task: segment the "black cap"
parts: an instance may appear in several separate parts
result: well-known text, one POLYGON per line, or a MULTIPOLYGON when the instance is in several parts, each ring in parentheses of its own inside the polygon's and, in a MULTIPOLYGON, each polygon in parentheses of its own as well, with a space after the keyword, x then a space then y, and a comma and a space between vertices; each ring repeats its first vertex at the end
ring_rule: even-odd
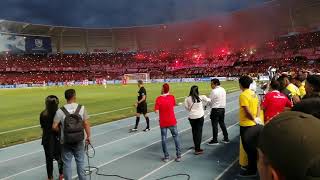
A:
POLYGON ((271 166, 277 170, 280 174, 282 176, 289 180, 320 180, 320 119, 314 117, 314 116, 298 112, 291 112, 285 112, 277 116, 269 123, 265 126, 260 136, 258 148, 263 152, 266 157, 270 162, 271 166))

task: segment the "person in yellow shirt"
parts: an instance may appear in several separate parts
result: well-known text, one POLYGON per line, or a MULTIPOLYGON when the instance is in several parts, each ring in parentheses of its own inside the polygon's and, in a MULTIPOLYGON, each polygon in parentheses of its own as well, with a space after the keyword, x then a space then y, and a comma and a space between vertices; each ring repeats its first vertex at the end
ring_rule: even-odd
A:
POLYGON ((298 87, 294 84, 293 83, 289 83, 289 86, 288 84, 287 89, 291 92, 293 96, 299 96, 300 98, 301 94, 298 87))
POLYGON ((304 97, 306 94, 305 86, 301 85, 299 88, 300 94, 301 99, 304 98, 304 97))
POLYGON ((306 94, 305 85, 302 83, 306 80, 303 78, 304 77, 300 75, 296 77, 296 79, 295 77, 293 81, 295 86, 298 87, 300 95, 300 98, 303 99, 306 94))
POLYGON ((278 80, 283 88, 283 90, 281 87, 281 92, 288 96, 288 92, 290 98, 288 99, 292 99, 294 105, 300 102, 301 101, 300 97, 300 93, 299 88, 295 86, 295 85, 291 83, 287 75, 283 75, 279 77, 278 80))
POLYGON ((249 89, 251 82, 252 84, 252 79, 248 76, 242 76, 239 80, 239 85, 242 92, 239 97, 240 112, 239 113, 240 135, 242 144, 245 151, 248 157, 248 165, 246 169, 240 171, 240 177, 251 177, 256 176, 257 172, 257 151, 256 149, 258 137, 262 127, 260 124, 262 123, 259 117, 259 100, 257 95, 253 91, 249 89))

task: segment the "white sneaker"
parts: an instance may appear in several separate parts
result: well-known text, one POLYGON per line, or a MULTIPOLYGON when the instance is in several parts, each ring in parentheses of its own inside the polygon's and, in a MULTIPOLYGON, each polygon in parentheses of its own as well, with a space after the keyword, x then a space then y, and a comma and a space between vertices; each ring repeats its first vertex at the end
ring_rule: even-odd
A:
POLYGON ((162 158, 162 161, 166 163, 169 162, 170 159, 168 158, 162 158))
POLYGON ((130 132, 135 132, 139 130, 136 128, 132 128, 134 129, 130 129, 130 132))

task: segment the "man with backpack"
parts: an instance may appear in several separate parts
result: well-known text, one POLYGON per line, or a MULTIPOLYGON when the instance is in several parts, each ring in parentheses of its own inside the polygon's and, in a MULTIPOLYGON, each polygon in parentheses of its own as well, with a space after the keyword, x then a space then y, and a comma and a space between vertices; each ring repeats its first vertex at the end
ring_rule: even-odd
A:
POLYGON ((65 98, 68 103, 57 111, 54 119, 53 128, 56 132, 60 130, 61 134, 62 154, 62 158, 64 165, 63 169, 64 175, 65 180, 72 180, 72 167, 71 165, 73 156, 75 158, 79 180, 85 180, 86 178, 84 168, 84 158, 85 154, 84 149, 84 138, 86 143, 90 143, 90 125, 88 121, 89 117, 85 107, 76 103, 76 93, 74 89, 69 89, 65 91, 65 98), (84 130, 86 134, 86 138, 85 139, 84 130))

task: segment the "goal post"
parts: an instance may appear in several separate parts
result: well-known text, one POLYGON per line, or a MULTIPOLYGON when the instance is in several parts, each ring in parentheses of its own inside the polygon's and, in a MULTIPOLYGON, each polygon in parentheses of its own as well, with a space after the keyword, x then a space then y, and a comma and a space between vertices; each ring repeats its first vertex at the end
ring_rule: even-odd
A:
POLYGON ((151 82, 150 78, 150 74, 148 73, 135 73, 131 74, 124 74, 123 76, 124 84, 128 84, 137 83, 138 80, 141 80, 145 83, 149 83, 151 82))

